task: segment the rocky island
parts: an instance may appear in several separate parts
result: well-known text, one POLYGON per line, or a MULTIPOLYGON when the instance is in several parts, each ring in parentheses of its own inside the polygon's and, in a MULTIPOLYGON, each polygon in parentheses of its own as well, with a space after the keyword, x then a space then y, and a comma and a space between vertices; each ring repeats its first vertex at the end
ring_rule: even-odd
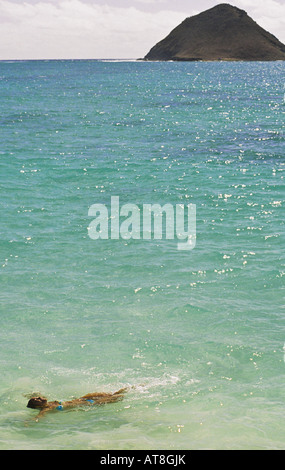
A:
POLYGON ((214 61, 218 60, 229 61, 268 61, 285 60, 285 46, 274 36, 261 27, 244 11, 228 4, 221 4, 197 15, 187 18, 178 26, 164 39, 155 45, 144 58, 143 60, 159 61, 166 61, 170 60, 177 61, 214 61))

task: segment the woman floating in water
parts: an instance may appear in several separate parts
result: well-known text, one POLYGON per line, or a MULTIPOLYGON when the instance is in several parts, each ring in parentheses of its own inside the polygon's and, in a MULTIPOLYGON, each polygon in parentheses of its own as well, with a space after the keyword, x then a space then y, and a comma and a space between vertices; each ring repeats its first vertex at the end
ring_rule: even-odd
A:
POLYGON ((100 405, 108 403, 116 402, 122 399, 124 394, 128 389, 124 388, 112 394, 108 393, 91 393, 84 396, 80 398, 69 401, 64 402, 56 401, 49 402, 44 398, 39 396, 31 398, 26 406, 29 408, 40 410, 38 414, 35 419, 37 420, 45 414, 46 412, 54 410, 61 411, 69 408, 73 408, 81 405, 85 405, 89 406, 94 405, 100 405))

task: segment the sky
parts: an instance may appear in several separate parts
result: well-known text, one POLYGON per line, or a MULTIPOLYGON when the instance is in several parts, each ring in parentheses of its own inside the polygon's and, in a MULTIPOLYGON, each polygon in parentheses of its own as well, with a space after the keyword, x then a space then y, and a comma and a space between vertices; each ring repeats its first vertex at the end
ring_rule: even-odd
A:
POLYGON ((168 35, 170 31, 188 17, 199 13, 220 3, 228 3, 244 10, 261 26, 276 36, 281 42, 285 43, 285 0, 222 0, 218 1, 210 0, 87 0, 0 0, 0 60, 53 59, 135 59, 143 57, 147 54, 151 47, 168 35))

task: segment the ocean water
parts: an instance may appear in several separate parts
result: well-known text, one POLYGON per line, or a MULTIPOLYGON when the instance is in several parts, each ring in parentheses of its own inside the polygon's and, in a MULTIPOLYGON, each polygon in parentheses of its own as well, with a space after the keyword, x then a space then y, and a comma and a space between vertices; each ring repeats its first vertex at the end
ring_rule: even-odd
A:
POLYGON ((285 376, 284 248, 285 244, 284 137, 284 63, 150 63, 127 61, 0 61, 0 161, 1 183, 0 276, 1 320, 0 449, 64 450, 94 449, 283 449, 285 440, 284 380, 285 376), (91 239, 88 230, 90 222, 89 208, 96 203, 110 207, 111 196, 119 196, 121 204, 196 204, 196 247, 190 251, 178 251, 176 239, 91 239), (38 422, 34 422, 35 411, 26 408, 28 398, 35 393, 44 395, 50 400, 77 397, 93 391, 113 391, 125 386, 130 388, 123 401, 99 407, 51 413, 38 422))

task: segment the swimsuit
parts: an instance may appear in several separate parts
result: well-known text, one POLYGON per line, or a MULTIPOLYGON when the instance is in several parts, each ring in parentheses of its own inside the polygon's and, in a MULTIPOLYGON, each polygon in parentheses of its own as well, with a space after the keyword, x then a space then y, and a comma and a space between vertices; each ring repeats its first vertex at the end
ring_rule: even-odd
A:
MULTIPOLYGON (((56 408, 56 410, 61 411, 64 409, 63 404, 62 406, 62 402, 58 402, 59 404, 56 408)), ((86 399, 86 402, 90 402, 88 403, 93 404, 96 402, 94 400, 90 399, 86 399)))

